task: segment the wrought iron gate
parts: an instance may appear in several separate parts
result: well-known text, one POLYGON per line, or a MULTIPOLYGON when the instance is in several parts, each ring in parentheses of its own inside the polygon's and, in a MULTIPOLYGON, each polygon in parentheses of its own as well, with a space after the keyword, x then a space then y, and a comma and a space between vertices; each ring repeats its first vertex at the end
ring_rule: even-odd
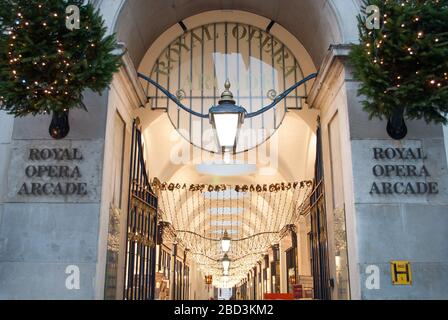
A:
POLYGON ((157 198, 151 189, 145 166, 143 152, 142 135, 136 119, 133 125, 132 141, 131 148, 129 205, 128 209, 127 224, 126 261, 124 295, 124 299, 129 300, 153 300, 155 291, 155 273, 157 229, 157 209, 158 205, 157 198))
POLYGON ((324 180, 323 160, 322 151, 322 138, 321 133, 320 122, 319 120, 317 132, 317 140, 315 174, 315 186, 310 198, 311 235, 312 267, 314 286, 314 299, 331 300, 330 283, 329 260, 328 254, 327 221, 325 205, 324 180))

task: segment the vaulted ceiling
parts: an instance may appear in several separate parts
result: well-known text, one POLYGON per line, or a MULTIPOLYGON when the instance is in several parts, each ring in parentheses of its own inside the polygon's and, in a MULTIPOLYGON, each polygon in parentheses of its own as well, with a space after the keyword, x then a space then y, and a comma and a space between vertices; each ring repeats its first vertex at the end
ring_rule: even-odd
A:
MULTIPOLYGON (((115 28, 119 40, 125 43, 136 69, 143 65, 150 66, 146 60, 148 51, 162 34, 166 33, 179 22, 198 14, 213 10, 225 10, 231 15, 234 9, 262 16, 268 22, 272 20, 285 29, 300 43, 309 69, 316 71, 322 62, 330 45, 355 41, 357 30, 351 29, 359 7, 359 0, 280 0, 276 1, 254 0, 136 0, 129 1, 115 0, 123 4, 115 28), (342 14, 349 18, 341 19, 342 14)), ((176 131, 165 112, 143 109, 138 112, 142 122, 147 164, 150 176, 168 182, 194 184, 223 184, 231 186, 246 184, 265 184, 313 179, 316 143, 315 134, 318 111, 305 108, 303 110, 288 112, 282 125, 265 146, 275 148, 275 154, 271 154, 267 163, 256 159, 254 171, 232 176, 220 174, 219 170, 206 174, 196 167, 210 158, 210 154, 193 147, 176 131)), ((220 267, 214 259, 220 254, 218 242, 202 243, 200 239, 211 238, 219 239, 225 228, 236 229, 233 238, 251 237, 270 228, 280 228, 291 221, 288 215, 282 216, 288 203, 293 200, 294 194, 288 192, 275 203, 266 202, 266 194, 254 194, 235 203, 235 199, 224 199, 224 195, 217 194, 215 201, 207 201, 205 196, 179 189, 175 195, 166 192, 162 195, 164 218, 179 230, 197 233, 192 237, 190 232, 182 238, 185 244, 200 253, 195 259, 198 264, 204 264, 210 268, 220 267), (260 210, 261 204, 267 204, 265 209, 260 210)), ((241 245, 233 249, 233 257, 247 256, 239 270, 248 271, 260 258, 253 246, 241 245)), ((260 239, 270 245, 275 238, 260 239)), ((177 25, 176 37, 183 30, 177 25)), ((233 275, 243 278, 245 273, 233 275)), ((295 203, 295 213, 300 203, 295 203)))
POLYGON ((270 19, 281 25, 302 42, 312 58, 315 65, 320 65, 330 45, 334 44, 349 43, 357 40, 357 30, 353 28, 356 15, 359 10, 359 0, 278 0, 274 1, 258 0, 139 0, 126 1, 121 0, 122 6, 116 25, 116 32, 119 40, 125 42, 135 65, 138 66, 150 45, 165 31, 173 25, 186 18, 200 13, 212 10, 240 10, 250 12, 270 19), (344 19, 340 18, 344 14, 344 19))

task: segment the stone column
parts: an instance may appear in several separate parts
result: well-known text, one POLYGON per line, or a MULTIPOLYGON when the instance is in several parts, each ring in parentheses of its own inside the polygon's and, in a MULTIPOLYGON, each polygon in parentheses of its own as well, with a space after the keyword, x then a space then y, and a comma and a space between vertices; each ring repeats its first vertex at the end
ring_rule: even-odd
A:
POLYGON ((98 239, 100 219, 101 179, 102 175, 107 105, 107 92, 102 96, 86 92, 84 101, 89 111, 77 110, 71 111, 69 116, 71 131, 65 139, 57 141, 49 137, 48 128, 51 120, 50 116, 27 117, 14 120, 12 139, 10 146, 11 150, 3 192, 4 198, 3 213, 0 226, 0 299, 94 299, 96 295, 96 286, 97 268, 99 264, 105 265, 105 261, 98 261, 99 252, 98 239))
MULTIPOLYGON (((325 182, 331 277, 336 279, 335 255, 340 234, 335 218, 344 210, 350 275, 351 299, 398 299, 429 298, 438 299, 447 297, 448 278, 443 275, 448 266, 448 246, 445 236, 448 232, 448 216, 445 209, 448 204, 448 182, 446 154, 442 126, 427 124, 423 121, 407 121, 408 134, 403 140, 397 141, 390 138, 386 131, 386 121, 371 120, 362 107, 362 97, 358 96, 358 83, 353 80, 347 55, 349 51, 348 46, 333 46, 320 69, 320 74, 308 99, 310 106, 321 110, 325 168, 325 182), (410 261, 414 281, 409 285, 392 285, 391 262, 395 260, 410 261), (334 147, 335 140, 339 146, 334 147), (380 172, 387 169, 388 173, 380 172)), ((335 290, 332 297, 344 294, 335 290)))

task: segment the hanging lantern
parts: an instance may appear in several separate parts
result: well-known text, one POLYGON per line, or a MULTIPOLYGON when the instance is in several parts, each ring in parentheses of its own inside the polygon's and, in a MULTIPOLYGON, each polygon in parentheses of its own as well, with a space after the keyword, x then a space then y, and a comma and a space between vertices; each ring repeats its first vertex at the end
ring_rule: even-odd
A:
POLYGON ((205 283, 207 287, 208 292, 210 292, 210 288, 213 282, 213 278, 212 275, 206 275, 205 278, 205 283))
POLYGON ((281 94, 277 95, 270 104, 250 113, 242 106, 238 106, 230 89, 231 85, 228 79, 225 83, 225 90, 222 94, 218 104, 210 108, 208 114, 197 112, 186 106, 181 103, 180 99, 184 95, 175 96, 157 82, 146 76, 138 72, 138 76, 157 88, 171 100, 181 109, 196 117, 203 119, 209 119, 211 125, 215 132, 219 152, 226 153, 231 152, 236 153, 238 142, 239 133, 245 119, 250 119, 260 115, 272 109, 300 86, 309 81, 317 77, 317 73, 313 73, 296 83, 281 94))
POLYGON ((229 258, 227 254, 224 254, 224 256, 222 260, 221 260, 224 272, 228 272, 229 270, 231 260, 229 258))
POLYGON ((225 253, 229 252, 231 245, 231 239, 228 234, 227 230, 226 230, 221 240, 221 247, 223 252, 225 253))
POLYGON ((228 152, 235 152, 238 141, 238 137, 241 126, 244 121, 244 117, 247 112, 244 108, 236 105, 232 92, 230 92, 230 82, 227 80, 225 84, 225 90, 222 94, 218 105, 210 108, 209 112, 210 122, 215 132, 219 148, 223 153, 228 152))

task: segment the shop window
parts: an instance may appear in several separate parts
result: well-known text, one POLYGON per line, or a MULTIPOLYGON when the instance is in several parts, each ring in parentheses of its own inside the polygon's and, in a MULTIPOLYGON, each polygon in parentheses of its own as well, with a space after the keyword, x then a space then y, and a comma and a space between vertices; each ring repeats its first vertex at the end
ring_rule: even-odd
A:
POLYGON ((293 287, 297 282, 296 261, 296 248, 292 247, 286 251, 286 268, 287 274, 288 288, 287 286, 288 293, 293 293, 293 287))

